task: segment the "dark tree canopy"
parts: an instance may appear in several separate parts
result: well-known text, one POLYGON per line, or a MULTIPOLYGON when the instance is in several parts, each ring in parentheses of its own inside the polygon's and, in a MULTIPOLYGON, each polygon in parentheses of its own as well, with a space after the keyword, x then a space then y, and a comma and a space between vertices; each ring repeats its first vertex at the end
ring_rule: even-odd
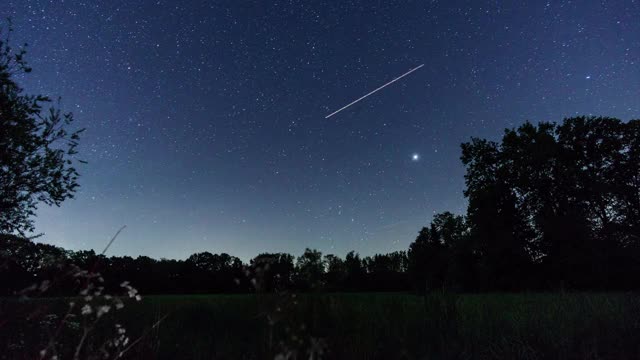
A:
POLYGON ((52 102, 47 96, 25 94, 22 89, 14 80, 16 75, 32 72, 24 59, 25 49, 14 50, 9 44, 11 29, 4 30, 0 29, 0 233, 23 233, 34 230, 32 218, 39 203, 58 206, 66 199, 72 197, 78 186, 78 173, 73 165, 80 131, 68 132, 67 127, 74 121, 71 113, 62 113, 58 108, 43 109, 52 102))
POLYGON ((638 149, 639 145, 638 120, 625 123, 617 119, 597 117, 577 117, 564 120, 562 124, 541 123, 536 126, 528 122, 516 129, 507 129, 500 144, 477 139, 462 145, 462 160, 467 169, 465 195, 469 198, 468 219, 472 240, 481 255, 481 266, 487 281, 484 286, 495 289, 521 289, 523 285, 551 288, 598 288, 635 286, 631 279, 638 270, 640 237, 638 231, 638 212, 640 208, 640 194, 638 149))

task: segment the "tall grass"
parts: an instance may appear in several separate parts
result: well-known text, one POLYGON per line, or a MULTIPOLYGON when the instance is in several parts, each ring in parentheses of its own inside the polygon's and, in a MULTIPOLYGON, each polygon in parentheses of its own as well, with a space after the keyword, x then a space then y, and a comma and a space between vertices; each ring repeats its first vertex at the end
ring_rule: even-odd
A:
MULTIPOLYGON (((426 297, 403 294, 322 294, 174 296, 151 296, 125 307, 119 315, 119 321, 133 332, 140 332, 166 314, 167 318, 132 350, 130 356, 161 359, 233 359, 294 358, 389 359, 412 358, 479 359, 640 359, 640 301, 635 294, 605 294, 587 293, 565 294, 532 294, 491 294, 469 295, 433 294, 426 297)), ((2 309, 7 312, 7 304, 3 303, 2 309)))

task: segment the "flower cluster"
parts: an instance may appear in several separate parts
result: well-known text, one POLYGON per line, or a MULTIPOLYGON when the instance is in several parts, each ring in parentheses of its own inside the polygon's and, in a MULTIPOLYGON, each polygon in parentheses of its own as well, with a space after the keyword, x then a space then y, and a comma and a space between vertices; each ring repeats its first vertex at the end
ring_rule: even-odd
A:
MULTIPOLYGON (((104 340, 96 341, 94 331, 96 325, 111 313, 124 308, 126 299, 141 301, 142 297, 134 287, 128 282, 123 282, 120 286, 124 291, 124 296, 105 293, 104 279, 99 272, 85 270, 70 264, 63 273, 63 277, 73 279, 78 286, 77 296, 68 300, 66 313, 62 314, 48 313, 44 312, 40 314, 36 311, 33 316, 38 318, 38 327, 50 337, 38 353, 40 359, 52 360, 66 357, 69 349, 75 349, 73 359, 83 354, 88 358, 96 358, 107 359, 120 357, 124 349, 131 343, 126 330, 121 324, 116 323, 112 334, 107 336, 104 340), (77 344, 66 344, 61 337, 61 333, 76 334, 70 338, 79 339, 77 344), (91 337, 91 341, 86 340, 91 337)), ((44 295, 61 279, 43 280, 19 292, 24 300, 44 295)))

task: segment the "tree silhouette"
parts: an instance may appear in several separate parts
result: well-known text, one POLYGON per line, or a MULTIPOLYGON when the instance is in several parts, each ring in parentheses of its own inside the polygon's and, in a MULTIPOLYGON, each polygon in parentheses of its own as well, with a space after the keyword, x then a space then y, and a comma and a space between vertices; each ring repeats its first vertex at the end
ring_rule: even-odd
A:
POLYGON ((456 288, 466 282, 466 275, 463 271, 468 264, 458 264, 458 262, 467 260, 464 246, 468 245, 465 221, 462 216, 457 216, 449 212, 436 214, 429 228, 423 228, 414 242, 410 245, 408 255, 408 272, 417 291, 428 291, 446 288, 456 288))
POLYGON ((262 291, 270 291, 288 289, 292 287, 295 272, 294 259, 292 255, 283 253, 262 253, 251 260, 250 264, 257 279, 256 286, 262 291))
POLYGON ((329 254, 324 256, 324 263, 326 264, 325 285, 326 290, 331 291, 341 291, 345 289, 346 271, 345 266, 345 262, 338 256, 331 254, 329 254))
POLYGON ((358 254, 353 251, 346 254, 344 262, 344 268, 345 272, 344 277, 345 278, 344 283, 345 288, 357 291, 365 289, 365 277, 366 273, 365 270, 364 265, 358 254))
POLYGON ((526 224, 524 215, 517 206, 517 196, 510 187, 507 176, 507 167, 497 143, 476 139, 462 145, 462 161, 468 170, 465 176, 467 187, 464 194, 469 200, 467 216, 470 235, 480 257, 478 268, 482 280, 479 284, 480 289, 493 290, 515 290, 520 284, 530 263, 530 257, 527 251, 531 234, 526 224))
POLYGON ((323 288, 324 283, 325 263, 322 257, 322 253, 320 251, 307 248, 303 254, 296 261, 297 282, 299 289, 310 290, 315 290, 323 288))
POLYGON ((472 239, 478 246, 486 288, 503 290, 518 289, 527 284, 532 287, 559 288, 618 288, 632 286, 629 278, 631 271, 638 268, 637 213, 638 203, 638 143, 637 120, 626 123, 611 118, 578 117, 564 120, 562 124, 541 123, 536 126, 528 122, 517 128, 506 130, 500 144, 476 139, 462 145, 462 160, 467 169, 465 194, 469 199, 468 216, 472 239))
POLYGON ((71 198, 78 186, 78 173, 73 166, 80 130, 70 133, 65 129, 74 121, 71 113, 63 113, 58 109, 51 107, 48 112, 42 110, 50 102, 50 98, 40 95, 26 95, 13 79, 17 75, 32 72, 24 59, 25 49, 14 50, 10 45, 11 28, 3 32, 0 28, 0 233, 22 233, 34 230, 32 218, 39 202, 49 205, 58 205, 67 198, 71 198))

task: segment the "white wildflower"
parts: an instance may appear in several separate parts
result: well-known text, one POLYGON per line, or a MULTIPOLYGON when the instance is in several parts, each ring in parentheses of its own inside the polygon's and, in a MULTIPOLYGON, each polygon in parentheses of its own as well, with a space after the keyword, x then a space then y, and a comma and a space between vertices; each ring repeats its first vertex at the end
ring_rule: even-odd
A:
POLYGON ((105 305, 99 307, 97 313, 97 317, 100 317, 105 314, 109 312, 110 310, 110 306, 106 305, 105 305))
POLYGON ((81 310, 81 314, 84 315, 91 314, 93 310, 89 304, 85 304, 82 308, 81 310))

